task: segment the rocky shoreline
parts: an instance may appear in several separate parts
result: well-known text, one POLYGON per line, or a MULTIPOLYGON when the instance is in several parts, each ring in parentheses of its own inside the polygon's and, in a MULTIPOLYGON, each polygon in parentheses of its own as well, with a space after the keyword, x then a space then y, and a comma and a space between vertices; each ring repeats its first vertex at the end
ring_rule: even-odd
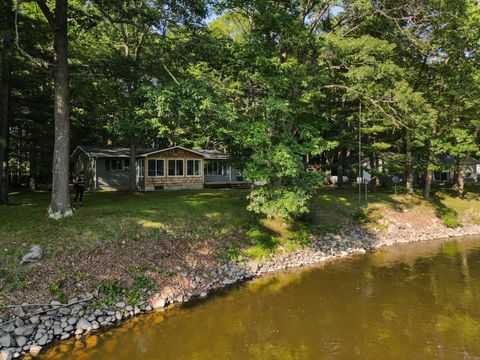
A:
POLYGON ((94 292, 77 296, 71 299, 65 305, 55 300, 48 304, 24 304, 12 308, 10 312, 0 315, 0 360, 8 360, 29 354, 34 357, 39 354, 43 347, 55 341, 65 340, 73 336, 79 337, 96 330, 117 324, 124 320, 140 314, 160 309, 173 304, 183 303, 197 297, 204 297, 214 290, 279 270, 305 266, 355 254, 362 254, 380 247, 396 243, 420 241, 480 234, 480 225, 467 224, 455 229, 448 228, 439 223, 435 223, 420 230, 404 224, 400 226, 390 226, 386 232, 381 234, 373 234, 360 227, 337 234, 329 234, 312 238, 311 246, 296 251, 279 254, 273 254, 268 258, 258 261, 241 258, 218 266, 215 270, 200 273, 194 269, 182 274, 188 281, 188 287, 181 290, 168 286, 155 295, 145 291, 145 300, 137 304, 128 304, 125 299, 118 298, 116 304, 109 306, 98 302, 98 293, 94 292))

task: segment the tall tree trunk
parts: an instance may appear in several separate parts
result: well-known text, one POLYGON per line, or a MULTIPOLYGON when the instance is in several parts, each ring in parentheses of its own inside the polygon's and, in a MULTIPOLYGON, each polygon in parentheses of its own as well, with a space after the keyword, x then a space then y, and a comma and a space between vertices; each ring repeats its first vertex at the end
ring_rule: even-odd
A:
POLYGON ((52 218, 57 219, 73 214, 70 204, 69 183, 69 159, 70 125, 69 118, 70 114, 69 93, 69 78, 70 74, 68 60, 68 0, 56 0, 54 14, 51 13, 44 0, 37 0, 38 4, 48 21, 53 31, 54 41, 54 114, 55 132, 52 177, 52 187, 51 202, 48 215, 52 218))
POLYGON ((133 142, 130 144, 130 148, 129 169, 129 192, 132 193, 136 192, 137 187, 136 174, 136 165, 135 161, 136 153, 135 142, 131 141, 133 142))
POLYGON ((411 133, 409 129, 406 129, 405 134, 405 138, 406 160, 406 189, 408 194, 412 194, 412 196, 414 192, 413 185, 414 178, 413 175, 413 162, 411 144, 411 133))
POLYGON ((2 36, 2 44, 0 58, 0 147, 0 203, 4 203, 8 202, 8 155, 9 115, 10 80, 11 66, 11 52, 13 40, 11 33, 13 29, 13 9, 11 0, 3 0, 0 6, 0 32, 2 36))
MULTIPOLYGON (((466 155, 464 159, 463 164, 460 161, 459 167, 458 176, 456 180, 456 185, 457 191, 460 196, 463 196, 465 192, 465 177, 466 171, 468 164, 468 162, 471 158, 471 152, 470 150, 466 152, 466 155)), ((475 142, 477 138, 480 131, 480 126, 476 126, 475 128, 474 135, 474 140, 475 142)))
POLYGON ((377 173, 377 169, 374 153, 370 154, 369 159, 372 177, 376 176, 375 177, 375 179, 371 180, 370 183, 370 187, 372 192, 376 192, 377 182, 378 179, 375 174, 377 173))
POLYGON ((424 199, 428 200, 430 197, 431 187, 433 176, 433 171, 430 164, 431 162, 431 155, 430 144, 428 144, 427 147, 427 166, 425 172, 425 182, 424 186, 423 195, 424 199))

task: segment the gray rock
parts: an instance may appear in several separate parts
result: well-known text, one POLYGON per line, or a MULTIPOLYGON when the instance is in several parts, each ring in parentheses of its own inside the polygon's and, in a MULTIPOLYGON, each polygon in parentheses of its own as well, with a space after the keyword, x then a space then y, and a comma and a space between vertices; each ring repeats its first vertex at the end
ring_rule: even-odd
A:
POLYGON ((0 346, 6 348, 10 347, 15 346, 15 341, 11 335, 10 334, 6 334, 1 337, 0 338, 0 346))
POLYGON ((23 336, 20 336, 15 339, 15 340, 18 347, 22 347, 26 344, 28 340, 27 338, 23 336))
POLYGON ((55 325, 53 330, 53 334, 56 336, 57 336, 63 333, 63 330, 61 326, 57 325, 55 325))
POLYGON ((27 254, 25 254, 22 258, 20 262, 20 265, 41 260, 43 256, 43 251, 42 247, 38 245, 34 245, 27 254))
POLYGON ((13 332, 15 328, 15 325, 12 323, 7 323, 9 324, 4 324, 0 327, 2 331, 9 333, 9 332, 13 332))
POLYGON ((44 334, 38 341, 38 345, 42 346, 46 345, 49 339, 47 334, 44 334))
POLYGON ((83 318, 82 318, 77 322, 76 327, 78 331, 78 329, 82 330, 86 330, 92 327, 92 324, 87 319, 83 318))
POLYGON ((94 315, 97 317, 99 317, 103 315, 103 311, 99 309, 97 309, 94 311, 94 315))
POLYGON ((61 302, 56 300, 52 300, 50 303, 51 306, 52 304, 52 307, 57 308, 61 306, 62 304, 61 302))
POLYGON ((71 314, 73 315, 77 314, 81 311, 83 310, 83 306, 79 304, 74 305, 71 309, 71 314))
POLYGON ((36 341, 43 337, 46 333, 44 330, 39 329, 35 335, 34 340, 36 340, 36 341))
POLYGON ((65 340, 69 338, 70 336, 70 334, 69 333, 66 333, 62 334, 62 335, 60 339, 62 340, 65 340))
POLYGON ((74 325, 78 322, 78 318, 76 317, 70 317, 69 319, 68 317, 67 323, 70 325, 74 325))
POLYGON ((16 327, 21 327, 25 325, 25 323, 21 318, 17 318, 19 319, 16 319, 14 323, 16 327))
POLYGON ((73 331, 74 329, 72 325, 67 326, 64 330, 64 332, 68 332, 69 333, 73 331))
POLYGON ((20 318, 21 318, 25 317, 25 313, 22 307, 20 306, 18 306, 14 308, 13 313, 16 316, 20 318))
POLYGON ((126 303, 125 305, 125 302, 119 302, 114 305, 118 308, 122 308, 121 309, 125 307, 126 303))
POLYGON ((61 308, 57 311, 61 314, 64 315, 69 315, 71 311, 69 308, 61 308))
POLYGON ((20 326, 22 327, 17 327, 14 332, 16 336, 29 336, 33 333, 34 329, 34 327, 32 326, 20 326))
POLYGON ((229 278, 225 279, 222 282, 223 285, 230 285, 235 283, 235 280, 231 279, 227 279, 229 278))
POLYGON ((30 316, 30 320, 29 318, 31 324, 36 325, 40 322, 40 317, 39 315, 35 315, 31 317, 30 316))
POLYGON ((9 318, 9 312, 7 311, 5 311, 0 313, 0 322, 4 322, 8 320, 9 318))

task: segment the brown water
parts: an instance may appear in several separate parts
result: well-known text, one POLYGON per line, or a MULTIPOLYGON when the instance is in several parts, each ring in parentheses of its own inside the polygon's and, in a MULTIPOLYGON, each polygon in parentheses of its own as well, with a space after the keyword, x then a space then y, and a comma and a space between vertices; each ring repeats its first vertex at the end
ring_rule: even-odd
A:
POLYGON ((72 340, 52 348, 41 359, 135 360, 140 359, 371 359, 480 359, 480 238, 457 241, 410 244, 392 247, 370 255, 335 261, 313 269, 277 274, 219 294, 211 298, 189 306, 138 318, 101 334, 80 340, 72 340))

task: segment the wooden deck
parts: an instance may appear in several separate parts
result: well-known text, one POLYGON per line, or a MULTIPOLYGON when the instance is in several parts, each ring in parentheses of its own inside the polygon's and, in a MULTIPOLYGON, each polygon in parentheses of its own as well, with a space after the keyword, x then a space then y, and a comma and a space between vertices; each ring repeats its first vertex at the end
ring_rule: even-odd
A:
POLYGON ((204 188, 231 188, 246 189, 251 188, 253 184, 249 182, 243 181, 226 181, 222 182, 205 182, 204 184, 204 188))

